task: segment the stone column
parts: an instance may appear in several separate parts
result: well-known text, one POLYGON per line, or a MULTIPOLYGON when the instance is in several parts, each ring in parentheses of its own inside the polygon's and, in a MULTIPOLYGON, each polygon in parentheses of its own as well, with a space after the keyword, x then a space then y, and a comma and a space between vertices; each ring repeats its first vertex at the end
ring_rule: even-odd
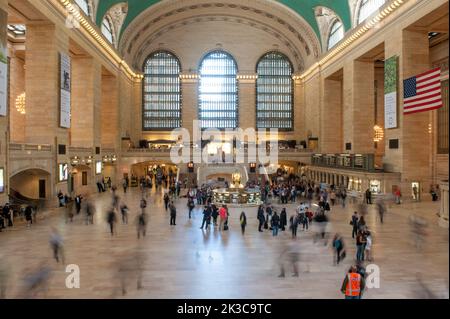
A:
POLYGON ((118 149, 118 139, 120 138, 119 123, 119 82, 116 76, 110 75, 103 75, 102 78, 101 88, 102 92, 101 107, 101 148, 111 148, 118 149))
MULTIPOLYGON (((4 203, 8 201, 8 185, 9 185, 7 161, 7 148, 9 143, 8 130, 9 132, 8 125, 10 111, 7 109, 7 116, 0 116, 0 167, 4 168, 3 174, 5 189, 0 195, 0 203, 4 203)), ((0 0, 0 10, 4 11, 4 12, 8 13, 8 0, 0 0)), ((1 24, 0 27, 6 38, 7 36, 7 21, 5 21, 5 24, 1 24)), ((4 74, 5 78, 8 74, 4 74)))
POLYGON ((320 144, 320 151, 323 153, 341 153, 344 147, 342 132, 343 125, 342 120, 342 81, 328 79, 324 79, 322 87, 323 91, 321 95, 322 101, 321 105, 322 109, 321 113, 320 136, 319 142, 320 144))
POLYGON ((193 137, 193 121, 198 119, 198 90, 199 80, 197 74, 181 74, 181 83, 183 100, 182 101, 182 117, 183 121, 182 123, 182 127, 187 129, 191 136, 191 141, 193 137))
POLYGON ((344 75, 343 86, 344 95, 343 99, 344 103, 343 116, 343 133, 344 143, 352 143, 352 147, 351 151, 346 151, 352 153, 374 153, 374 144, 373 139, 374 135, 373 128, 375 124, 374 111, 374 62, 355 60, 344 64, 344 75))
POLYGON ((72 102, 72 116, 71 139, 71 145, 77 147, 91 147, 100 146, 101 134, 101 116, 100 112, 101 106, 101 65, 91 57, 84 57, 82 58, 76 58, 72 60, 73 80, 72 91, 73 95, 72 102))
POLYGON ((27 143, 48 144, 54 145, 56 135, 58 138, 58 144, 68 144, 68 130, 59 127, 60 106, 59 104, 60 88, 59 53, 69 54, 69 39, 67 34, 62 30, 62 26, 57 26, 49 24, 32 24, 27 24, 26 61, 25 84, 27 109, 25 135, 27 143))
POLYGON ((16 55, 15 47, 10 47, 9 53, 10 61, 10 70, 9 75, 10 79, 9 92, 10 97, 9 101, 10 131, 10 138, 11 142, 16 143, 25 143, 25 126, 26 114, 23 114, 18 111, 15 106, 17 97, 25 92, 25 61, 21 58, 16 55))
POLYGON ((239 127, 243 129, 252 128, 256 128, 256 74, 238 74, 239 104, 239 127))
POLYGON ((449 226, 449 186, 448 181, 444 182, 445 181, 442 181, 439 186, 441 191, 440 196, 441 205, 440 206, 440 216, 439 225, 443 227, 448 228, 449 226))
POLYGON ((403 89, 402 80, 417 75, 430 69, 429 48, 428 31, 418 30, 398 30, 392 33, 385 43, 385 55, 387 59, 395 55, 399 55, 399 77, 398 94, 399 98, 398 113, 398 127, 393 129, 387 129, 385 133, 385 155, 383 159, 384 165, 389 172, 401 172, 401 188, 403 196, 412 198, 411 183, 416 181, 421 183, 422 188, 421 192, 422 196, 429 196, 426 189, 430 184, 432 175, 430 159, 431 150, 430 135, 428 134, 429 112, 422 112, 404 116, 402 111, 403 99, 403 89), (389 139, 399 139, 399 149, 389 149, 389 139))
POLYGON ((304 84, 298 77, 294 77, 294 137, 299 143, 302 139, 306 141, 306 131, 305 118, 306 114, 305 114, 304 91, 304 84))
POLYGON ((69 144, 69 129, 60 127, 60 52, 69 56, 69 38, 64 29, 64 25, 45 24, 41 22, 27 24, 26 59, 25 86, 26 98, 25 143, 48 144, 52 146, 55 154, 55 160, 49 169, 51 174, 48 197, 53 199, 58 189, 64 193, 68 192, 68 182, 58 182, 58 163, 70 163, 69 154, 67 148, 69 144), (66 145, 66 154, 58 154, 58 145, 66 145))

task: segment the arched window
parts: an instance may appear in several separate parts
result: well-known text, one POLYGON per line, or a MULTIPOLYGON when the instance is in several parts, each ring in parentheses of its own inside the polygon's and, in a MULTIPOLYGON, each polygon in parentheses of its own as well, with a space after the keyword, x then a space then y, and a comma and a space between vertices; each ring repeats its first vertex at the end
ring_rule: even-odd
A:
POLYGON ((179 76, 181 71, 181 66, 177 57, 169 52, 163 51, 159 51, 150 55, 146 60, 144 64, 143 99, 143 130, 167 130, 181 127, 181 85, 179 76))
POLYGON ((293 71, 292 64, 286 56, 278 52, 269 52, 260 59, 257 65, 257 74, 256 93, 257 99, 256 104, 256 125, 258 129, 273 128, 277 128, 283 130, 293 130, 293 82, 292 75, 293 71))
POLYGON ((359 24, 369 17, 377 10, 382 6, 385 4, 386 0, 362 0, 359 7, 358 12, 358 18, 357 23, 359 24))
POLYGON ((75 0, 75 2, 82 11, 88 16, 90 16, 90 9, 89 5, 88 0, 75 0))
POLYGON ((102 24, 101 29, 102 33, 110 43, 113 43, 113 29, 111 24, 108 18, 105 17, 102 22, 102 24))
POLYGON ((327 48, 328 50, 335 46, 338 42, 344 38, 344 28, 342 23, 338 20, 336 20, 333 24, 331 28, 328 40, 327 48))
POLYGON ((200 76, 199 97, 199 119, 201 123, 201 128, 216 128, 220 129, 229 128, 236 128, 238 125, 238 97, 237 74, 237 65, 233 57, 229 54, 223 51, 214 51, 207 54, 201 62, 199 72, 200 76))

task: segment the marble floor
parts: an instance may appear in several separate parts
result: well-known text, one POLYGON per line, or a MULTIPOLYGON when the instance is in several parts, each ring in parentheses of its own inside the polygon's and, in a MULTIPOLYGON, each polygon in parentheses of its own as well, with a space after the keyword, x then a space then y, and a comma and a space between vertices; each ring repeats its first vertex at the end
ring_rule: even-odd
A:
MULTIPOLYGON (((299 232, 296 240, 291 239, 290 232, 281 232, 278 237, 273 237, 270 231, 257 232, 256 208, 246 208, 248 226, 245 236, 241 234, 239 220, 240 209, 230 208, 230 231, 220 233, 217 228, 206 231, 199 230, 203 216, 198 205, 190 221, 187 214, 186 199, 181 199, 176 202, 178 213, 176 226, 169 226, 169 214, 164 210, 161 191, 149 194, 147 212, 150 218, 145 239, 137 239, 134 221, 137 213, 141 194, 136 188, 125 194, 119 192, 120 198, 130 206, 129 225, 124 225, 118 220, 116 236, 111 237, 106 220, 105 211, 111 200, 111 193, 93 195, 97 211, 93 225, 85 226, 83 214, 76 216, 73 223, 65 224, 64 211, 57 210, 28 229, 22 223, 0 234, 0 264, 7 279, 6 298, 24 298, 26 289, 23 279, 46 265, 52 269, 47 290, 34 296, 41 298, 260 298, 343 298, 340 289, 345 273, 354 261, 356 249, 351 234, 350 217, 354 209, 351 204, 345 209, 334 205, 330 214, 329 233, 342 233, 347 249, 347 258, 337 266, 333 265, 333 253, 329 243, 325 246, 323 241, 313 242, 314 229, 299 232), (64 240, 65 264, 77 264, 80 269, 80 289, 70 289, 66 288, 66 267, 53 259, 49 239, 52 225, 59 230, 64 240), (286 263, 286 278, 278 278, 281 252, 293 241, 300 252, 299 277, 291 277, 291 270, 286 263), (136 286, 138 260, 141 266, 142 288, 138 290, 136 286), (123 296, 121 288, 122 280, 127 283, 127 293, 123 296)), ((380 224, 373 206, 368 210, 367 223, 373 234, 374 263, 380 267, 380 288, 368 289, 363 298, 448 298, 449 266, 449 246, 448 230, 439 227, 437 213, 439 204, 430 202, 412 203, 391 206, 386 214, 384 224, 380 224), (427 221, 425 241, 421 249, 417 249, 409 219, 410 214, 418 214, 427 221)), ((285 205, 289 217, 294 211, 295 205, 285 205)))

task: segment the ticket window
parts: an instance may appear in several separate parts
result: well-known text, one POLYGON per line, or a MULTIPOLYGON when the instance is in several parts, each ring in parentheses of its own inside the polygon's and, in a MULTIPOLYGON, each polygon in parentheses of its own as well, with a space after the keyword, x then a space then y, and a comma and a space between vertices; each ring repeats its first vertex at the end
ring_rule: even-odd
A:
POLYGON ((412 182, 411 185, 411 194, 414 200, 419 201, 420 201, 420 183, 418 182, 412 182))

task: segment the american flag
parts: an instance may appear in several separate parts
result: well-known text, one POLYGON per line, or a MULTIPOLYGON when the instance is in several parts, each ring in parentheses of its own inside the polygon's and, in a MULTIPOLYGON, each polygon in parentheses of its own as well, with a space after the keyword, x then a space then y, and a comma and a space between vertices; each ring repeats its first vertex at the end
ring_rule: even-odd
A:
POLYGON ((405 80, 404 81, 404 115, 437 109, 443 106, 441 91, 441 81, 440 77, 441 73, 441 68, 436 68, 405 80))

